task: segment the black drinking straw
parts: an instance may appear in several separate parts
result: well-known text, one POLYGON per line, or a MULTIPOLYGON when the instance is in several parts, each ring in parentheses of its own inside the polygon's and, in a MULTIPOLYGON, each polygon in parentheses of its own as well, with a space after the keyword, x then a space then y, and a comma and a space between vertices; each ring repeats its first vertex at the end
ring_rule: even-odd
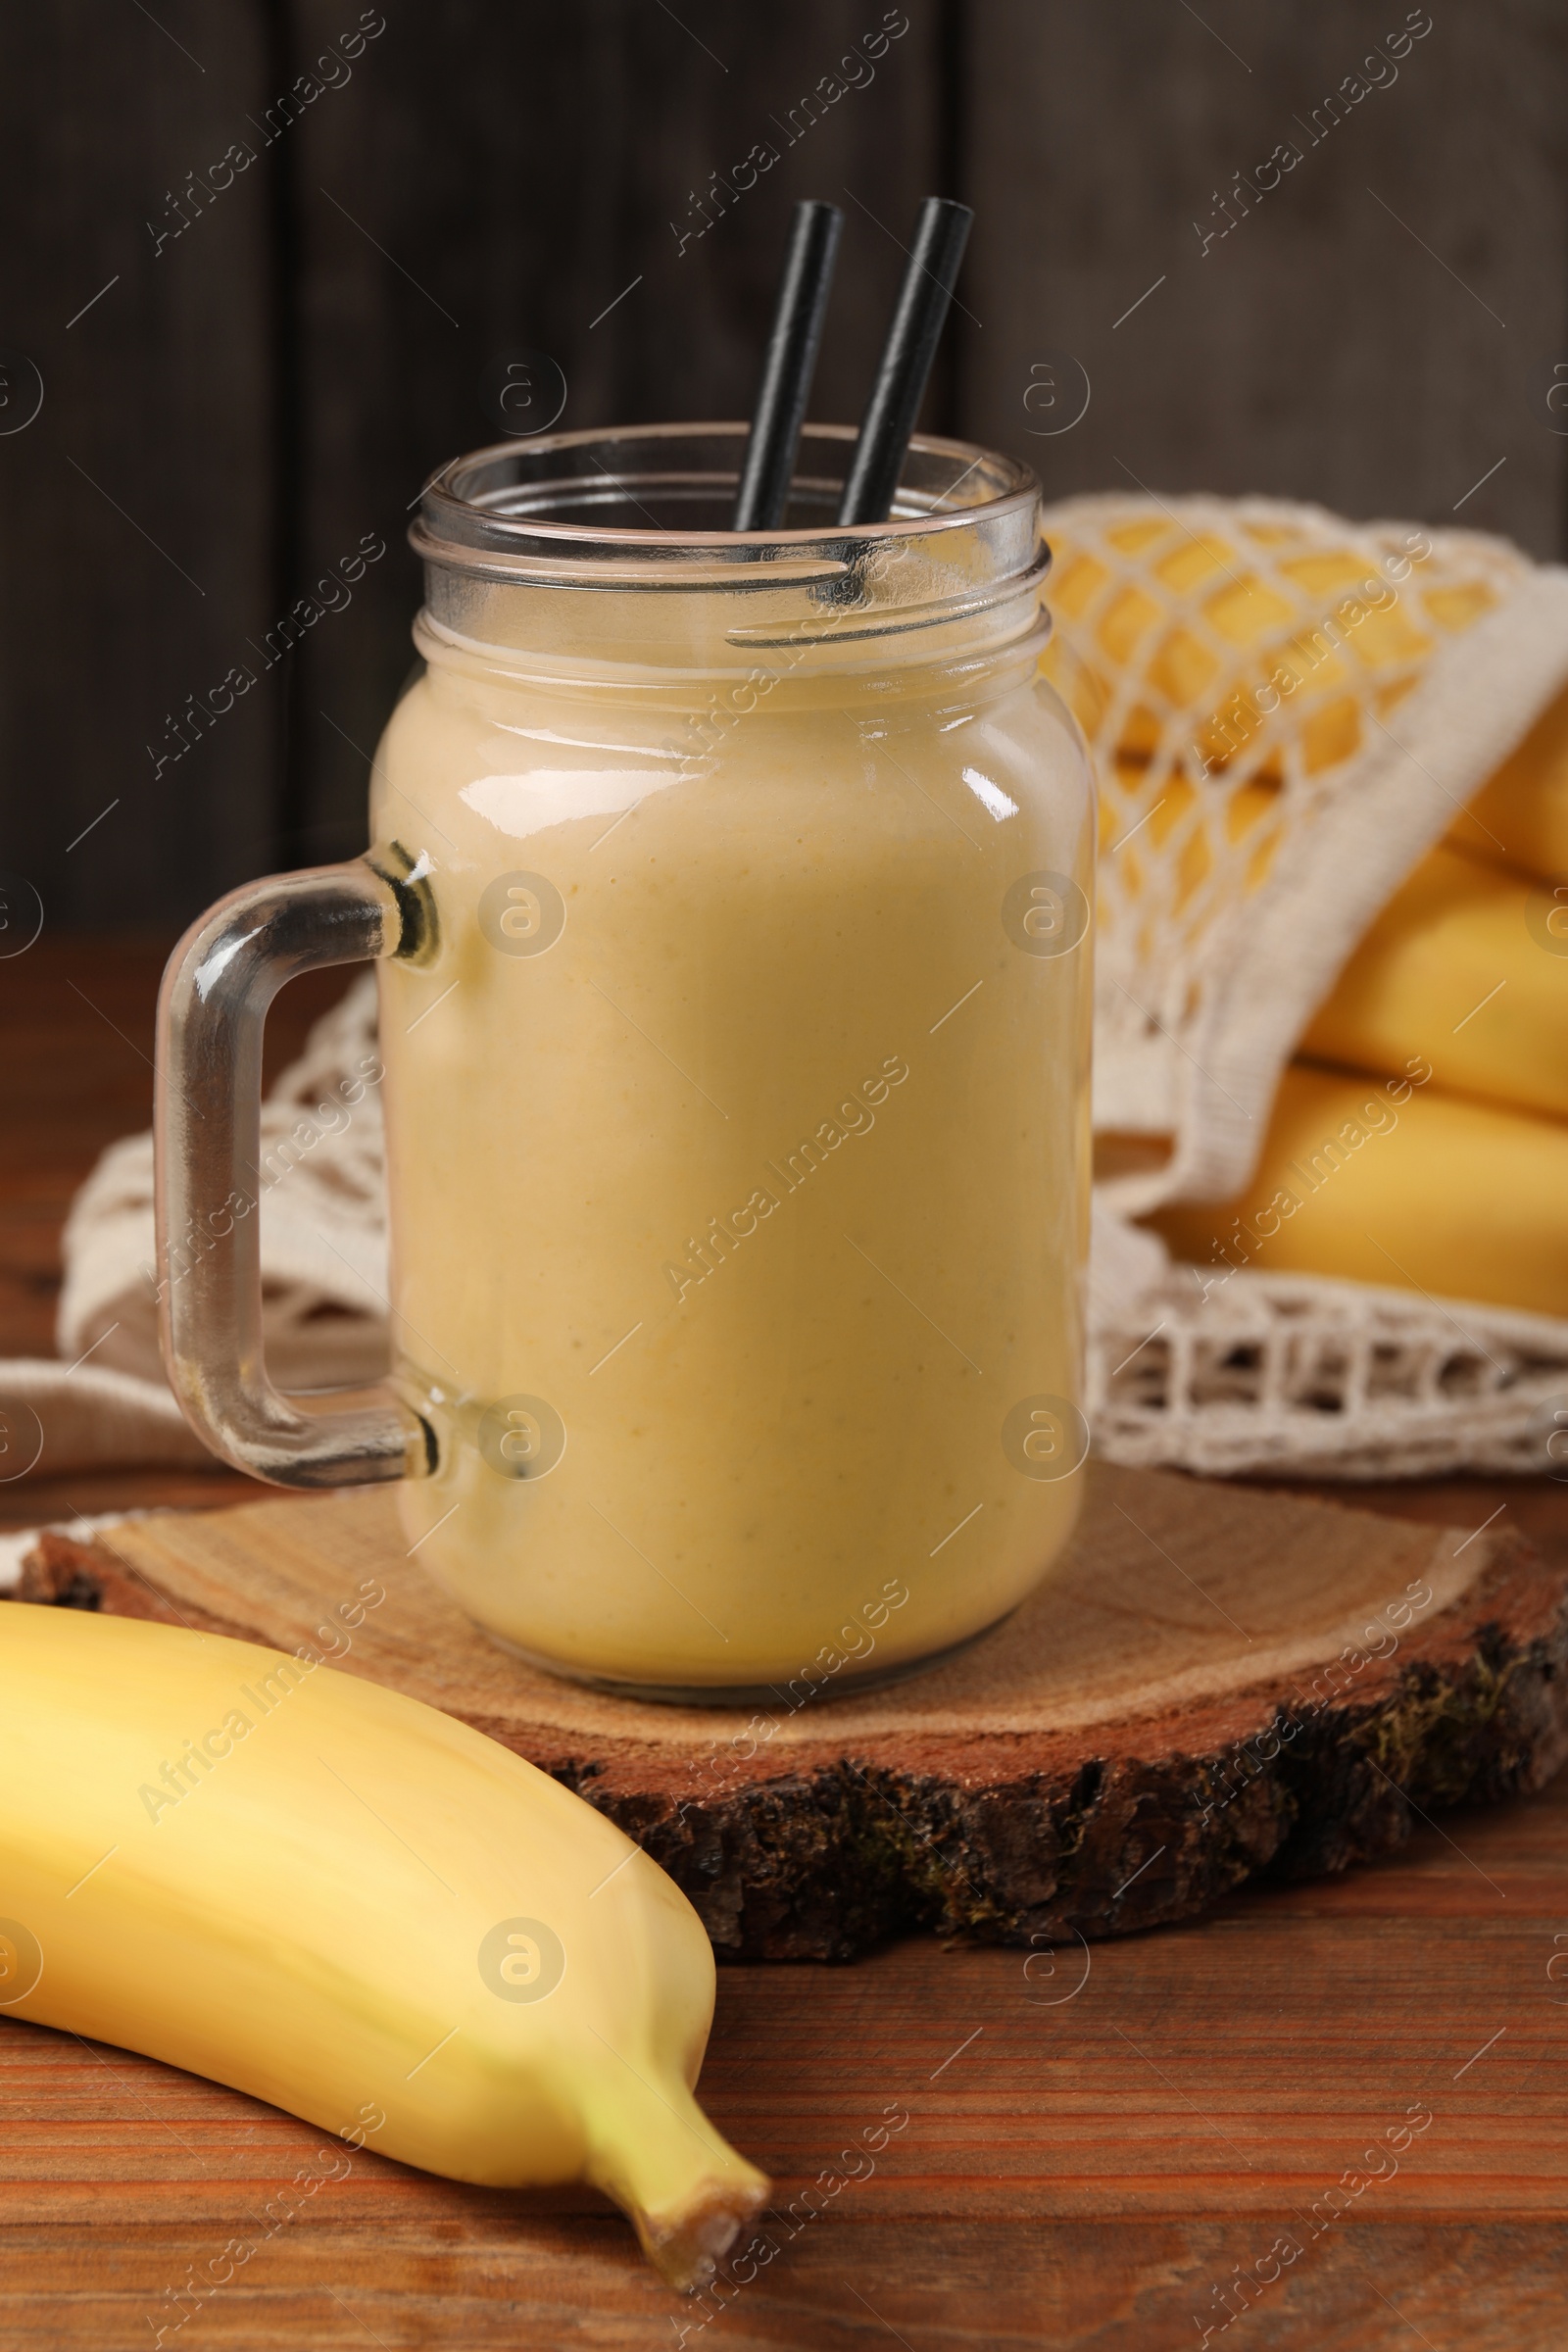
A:
POLYGON ((882 522, 889 514, 974 217, 971 209, 947 199, 924 200, 870 398, 865 409, 837 515, 839 526, 882 522))
POLYGON ((737 531, 775 529, 784 521, 800 434, 810 390, 843 222, 840 209, 821 201, 803 201, 796 204, 731 528, 737 531))

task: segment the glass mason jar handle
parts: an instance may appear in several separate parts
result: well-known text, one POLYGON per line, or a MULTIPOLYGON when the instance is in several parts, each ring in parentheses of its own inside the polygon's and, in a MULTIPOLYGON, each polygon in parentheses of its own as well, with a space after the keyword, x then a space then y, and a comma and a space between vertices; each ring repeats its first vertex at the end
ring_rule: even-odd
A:
POLYGON ((313 1488, 391 1481, 427 1472, 433 1463, 433 1433, 386 1387, 371 1401, 334 1412, 308 1413, 274 1388, 264 1366, 259 1231, 262 1045, 266 1013, 279 987, 308 969, 386 956, 424 963, 436 952, 435 908, 422 868, 395 850, 383 856, 254 881, 218 903, 187 933, 167 966, 159 1001, 155 1126, 157 1247, 162 1347, 168 1377, 187 1420, 214 1452, 251 1475, 281 1486, 313 1488))

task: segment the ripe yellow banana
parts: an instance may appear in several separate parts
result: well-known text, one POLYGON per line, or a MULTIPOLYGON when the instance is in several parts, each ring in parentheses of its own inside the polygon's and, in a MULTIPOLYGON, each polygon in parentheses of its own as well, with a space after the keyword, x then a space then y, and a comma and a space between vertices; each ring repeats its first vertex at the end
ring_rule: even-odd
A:
POLYGON ((1445 1095, 1419 1074, 1386 1082, 1296 1064, 1283 1074, 1257 1173, 1243 1195, 1222 1204, 1179 1203, 1150 1219, 1176 1252, 1218 1282, 1243 1265, 1263 1272, 1314 1272, 1560 1315, 1568 1314, 1568 1125, 1445 1095))
POLYGON ((676 2285, 697 2282, 767 2197, 768 2181, 722 2140, 692 2096, 711 2021, 715 1968, 702 1923, 673 1883, 607 1819, 506 1748, 433 1709, 298 1655, 161 1625, 15 1602, 0 1608, 0 2005, 10 2014, 124 2046, 233 2086, 390 2156, 456 2179, 495 2186, 587 2179, 624 2206, 656 2267, 676 2285))
POLYGON ((1440 847, 1418 866, 1377 918, 1300 1041, 1302 1054, 1383 1075, 1403 1073, 1412 1058, 1430 1061, 1439 1086, 1534 1111, 1568 1117, 1568 899, 1558 911, 1547 895, 1525 879, 1440 847))
POLYGON ((1467 855, 1500 863, 1522 873, 1556 881, 1568 875, 1568 695, 1566 691, 1550 704, 1528 734, 1450 826, 1447 842, 1467 855))

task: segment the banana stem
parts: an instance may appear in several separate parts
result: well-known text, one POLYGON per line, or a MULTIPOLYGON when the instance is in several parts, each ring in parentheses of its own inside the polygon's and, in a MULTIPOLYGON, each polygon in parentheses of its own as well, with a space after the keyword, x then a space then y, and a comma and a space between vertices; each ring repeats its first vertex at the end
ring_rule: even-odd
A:
POLYGON ((586 2177, 627 2212, 650 2262, 667 2282, 680 2289, 696 2289, 710 2277, 749 2221, 767 2203, 772 2183, 724 2140, 682 2082, 663 2080, 655 2083, 623 2060, 624 2074, 604 2083, 589 2112, 590 2149, 586 2177))

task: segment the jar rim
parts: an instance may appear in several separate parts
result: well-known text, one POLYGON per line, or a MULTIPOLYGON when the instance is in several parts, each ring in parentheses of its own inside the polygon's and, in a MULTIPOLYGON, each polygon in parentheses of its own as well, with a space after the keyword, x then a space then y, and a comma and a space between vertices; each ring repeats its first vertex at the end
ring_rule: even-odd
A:
POLYGON ((791 494, 791 527, 736 534, 717 520, 731 506, 750 429, 744 420, 577 430, 493 444, 451 460, 427 477, 409 539, 427 564, 501 577, 593 587, 810 588, 861 578, 878 550, 957 554, 955 537, 969 533, 979 575, 993 588, 1043 568, 1038 524, 1041 485, 1026 463, 976 444, 931 435, 912 436, 889 520, 842 527, 832 517, 857 433, 853 426, 806 424, 791 494), (948 503, 967 486, 963 503, 948 503))

